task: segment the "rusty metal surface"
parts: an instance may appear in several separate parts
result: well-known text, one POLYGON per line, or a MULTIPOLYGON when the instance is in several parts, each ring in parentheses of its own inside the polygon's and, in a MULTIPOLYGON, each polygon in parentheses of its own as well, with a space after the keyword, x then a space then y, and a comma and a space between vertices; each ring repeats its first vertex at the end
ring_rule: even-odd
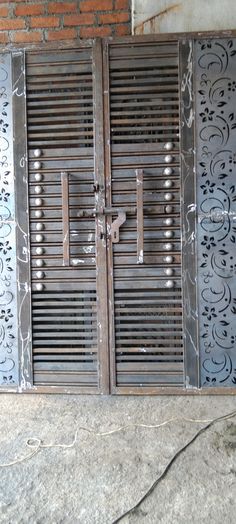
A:
POLYGON ((196 176, 194 165, 194 133, 195 117, 194 94, 194 41, 190 39, 180 41, 180 85, 181 135, 181 217, 182 241, 182 275, 183 297, 183 325, 184 347, 185 386, 191 389, 200 387, 199 376, 199 356, 197 302, 196 277, 197 272, 196 255, 196 176))
POLYGON ((125 209, 136 205, 135 214, 127 214, 126 221, 120 229, 120 242, 115 244, 108 241, 112 274, 109 299, 111 324, 111 358, 113 362, 112 377, 113 392, 123 391, 131 393, 137 391, 137 387, 157 389, 162 386, 183 386, 183 370, 182 302, 181 279, 179 139, 179 91, 178 68, 178 42, 149 43, 144 45, 111 44, 105 53, 109 56, 109 83, 105 84, 109 95, 108 109, 111 120, 107 122, 106 139, 111 145, 108 152, 106 179, 109 205, 125 209), (137 183, 137 173, 142 176, 143 184, 137 183), (140 255, 137 260, 137 241, 140 255))
POLYGON ((77 213, 85 207, 95 205, 94 185, 95 181, 94 164, 94 113, 93 50, 89 47, 70 51, 35 53, 27 53, 27 110, 30 198, 30 214, 32 269, 32 316, 34 385, 74 385, 86 390, 98 391, 99 387, 98 351, 99 345, 97 283, 96 272, 96 226, 94 216, 89 219, 77 217, 77 213), (61 172, 69 173, 63 179, 63 187, 61 187, 61 172))
POLYGON ((12 52, 13 105, 14 124, 13 128, 14 150, 15 181, 16 209, 16 242, 17 264, 17 323, 18 331, 17 335, 19 375, 19 390, 22 391, 32 387, 33 382, 32 363, 32 341, 31 318, 30 250, 29 225, 28 179, 27 138, 26 107, 26 89, 25 66, 25 55, 24 51, 12 52))
POLYGON ((235 25, 235 13, 233 7, 232 0, 225 0, 223 10, 221 0, 214 0, 214 7, 212 2, 205 2, 205 0, 157 0, 133 0, 132 33, 136 35, 143 34, 165 33, 174 32, 187 32, 232 29, 235 25))
POLYGON ((236 124, 235 102, 236 84, 236 41, 231 39, 197 41, 195 55, 196 70, 195 79, 196 105, 196 150, 198 235, 198 287, 199 339, 201 366, 201 387, 231 387, 236 384, 236 285, 235 281, 236 233, 235 220, 236 216, 235 159, 236 124))

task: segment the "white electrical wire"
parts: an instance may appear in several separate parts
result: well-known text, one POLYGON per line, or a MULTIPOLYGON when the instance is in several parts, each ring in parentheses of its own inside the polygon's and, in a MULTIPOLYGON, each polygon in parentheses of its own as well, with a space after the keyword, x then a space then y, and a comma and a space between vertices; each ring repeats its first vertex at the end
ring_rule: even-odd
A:
POLYGON ((84 431, 89 433, 95 436, 102 437, 109 436, 116 433, 130 429, 140 428, 151 429, 157 429, 164 426, 174 422, 185 422, 201 424, 205 423, 212 423, 218 420, 225 420, 232 417, 236 415, 236 411, 229 414, 223 415, 222 417, 218 417, 214 419, 198 419, 182 417, 175 417, 165 420, 158 424, 150 424, 136 423, 124 425, 109 431, 97 432, 91 428, 79 426, 76 431, 73 440, 70 444, 59 444, 55 443, 51 444, 43 444, 43 442, 40 438, 36 437, 30 437, 26 442, 27 447, 33 450, 28 454, 23 457, 17 458, 7 463, 0 464, 0 468, 6 468, 23 462, 30 459, 40 451, 40 450, 50 448, 68 449, 74 447, 77 442, 78 438, 78 431, 84 431))

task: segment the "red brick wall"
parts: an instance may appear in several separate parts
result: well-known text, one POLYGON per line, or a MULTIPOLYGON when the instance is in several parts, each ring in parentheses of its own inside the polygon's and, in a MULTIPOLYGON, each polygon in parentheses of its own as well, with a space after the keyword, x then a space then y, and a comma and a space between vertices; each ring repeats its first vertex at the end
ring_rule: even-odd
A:
POLYGON ((33 43, 60 40, 71 40, 79 38, 89 38, 98 36, 100 37, 131 34, 131 0, 60 0, 41 0, 37 1, 33 0, 23 1, 22 0, 8 1, 0 0, 0 44, 14 43, 21 44, 33 43))

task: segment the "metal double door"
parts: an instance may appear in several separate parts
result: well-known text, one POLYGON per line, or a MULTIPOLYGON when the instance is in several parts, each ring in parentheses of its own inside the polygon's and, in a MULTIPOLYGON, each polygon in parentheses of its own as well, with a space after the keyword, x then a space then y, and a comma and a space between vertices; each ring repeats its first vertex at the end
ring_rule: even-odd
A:
POLYGON ((0 133, 1 164, 0 195, 0 287, 1 304, 0 329, 0 382, 3 391, 61 392, 139 394, 218 392, 224 386, 224 392, 234 392, 236 383, 235 278, 235 150, 236 119, 235 115, 236 43, 234 38, 167 35, 84 42, 81 46, 7 51, 1 54, 0 79, 2 122, 0 133))
POLYGON ((86 391, 150 391, 156 388, 183 386, 183 336, 182 321, 180 183, 179 150, 179 111, 178 46, 176 42, 160 44, 150 43, 146 45, 102 45, 97 41, 92 47, 56 52, 29 53, 27 60, 27 116, 29 161, 32 296, 32 317, 34 384, 38 387, 50 386, 76 388, 86 391))

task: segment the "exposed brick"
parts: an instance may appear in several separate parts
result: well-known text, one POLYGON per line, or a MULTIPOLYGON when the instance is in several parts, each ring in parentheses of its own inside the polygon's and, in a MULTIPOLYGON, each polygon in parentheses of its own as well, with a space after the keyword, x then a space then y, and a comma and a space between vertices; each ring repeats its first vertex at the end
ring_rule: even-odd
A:
POLYGON ((24 5, 20 5, 16 6, 15 11, 15 15, 18 16, 24 16, 35 15, 39 15, 44 13, 44 5, 37 4, 35 5, 30 5, 22 4, 24 5))
POLYGON ((130 29, 130 25, 128 24, 116 24, 114 28, 115 33, 117 36, 121 36, 130 35, 131 31, 130 29))
POLYGON ((93 12, 100 11, 108 11, 113 9, 113 4, 112 0, 82 0, 80 4, 80 11, 83 12, 89 12, 89 11, 93 12))
POLYGON ((27 31, 18 31, 15 33, 13 33, 12 40, 13 42, 18 43, 28 43, 39 42, 43 40, 43 33, 39 31, 35 32, 36 31, 25 32, 27 31))
POLYGON ((0 33, 0 43, 7 43, 8 41, 8 33, 2 33, 4 32, 0 33))
POLYGON ((65 30, 53 31, 48 31, 47 39, 50 41, 61 40, 68 40, 77 38, 77 33, 76 29, 63 29, 65 30))
POLYGON ((4 6, 3 6, 1 7, 0 8, 0 16, 4 17, 8 16, 8 8, 4 6))
POLYGON ((53 14, 59 13, 63 13, 76 12, 77 10, 77 3, 75 2, 52 2, 54 3, 49 3, 48 8, 48 13, 55 13, 53 14))
POLYGON ((103 14, 99 15, 99 23, 102 24, 114 24, 124 22, 128 22, 130 17, 129 13, 124 13, 119 13, 103 14))
POLYGON ((103 37, 110 36, 111 34, 111 29, 108 25, 107 27, 82 27, 80 30, 80 37, 83 38, 103 37))
POLYGON ((58 17, 53 16, 49 16, 47 17, 32 17, 30 20, 30 24, 32 28, 41 28, 54 27, 58 27, 60 21, 58 17))
POLYGON ((126 10, 128 11, 130 7, 129 4, 129 0, 116 0, 115 3, 115 9, 118 10, 126 10))
POLYGON ((3 19, 1 20, 0 21, 0 30, 11 30, 24 29, 25 27, 25 22, 24 20, 16 19, 3 19))
POLYGON ((74 26, 87 25, 91 25, 93 24, 95 19, 94 14, 90 13, 86 14, 74 15, 66 15, 64 18, 64 25, 67 26, 74 26))

